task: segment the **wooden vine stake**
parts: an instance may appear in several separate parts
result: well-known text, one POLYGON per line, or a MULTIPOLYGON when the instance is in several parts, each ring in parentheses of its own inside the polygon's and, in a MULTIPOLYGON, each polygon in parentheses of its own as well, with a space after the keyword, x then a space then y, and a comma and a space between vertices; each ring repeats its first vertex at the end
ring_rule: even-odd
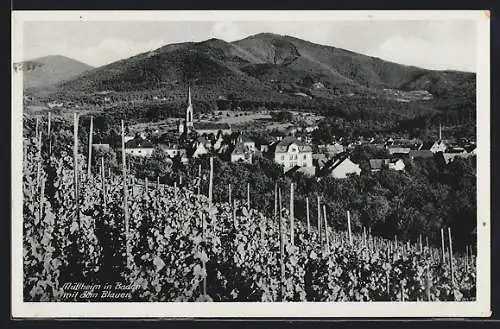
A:
POLYGON ((444 236, 444 232, 442 227, 441 230, 441 237, 442 253, 442 263, 445 264, 445 251, 444 236))
POLYGON ((90 179, 91 175, 91 169, 92 153, 93 127, 93 118, 91 115, 90 122, 89 140, 88 145, 88 161, 87 174, 87 178, 90 179))
POLYGON ((80 226, 79 213, 79 207, 78 174, 78 114, 74 112, 74 143, 73 147, 74 173, 74 186, 75 206, 75 210, 77 223, 78 227, 80 226))
POLYGON ((49 112, 48 115, 48 125, 47 130, 49 145, 49 155, 51 155, 52 140, 51 137, 51 112, 49 112))
POLYGON ((348 228, 349 244, 352 245, 353 243, 352 232, 351 227, 351 223, 350 212, 348 209, 347 214, 348 224, 348 228))
POLYGON ((35 134, 35 136, 38 136, 39 132, 39 119, 37 115, 36 119, 35 134))
POLYGON ((37 157, 37 176, 36 180, 37 184, 37 189, 40 185, 40 181, 42 168, 42 151, 41 153, 42 147, 42 132, 40 131, 37 137, 37 144, 38 148, 37 157))
POLYGON ((327 206, 323 205, 323 213, 324 225, 325 233, 326 247, 328 252, 330 252, 330 242, 329 237, 328 226, 326 212, 326 207, 327 206))
POLYGON ((283 224, 281 206, 281 188, 278 189, 279 207, 279 224, 280 258, 280 277, 281 295, 281 299, 283 302, 285 295, 284 284, 285 278, 285 274, 284 253, 284 237, 283 230, 284 232, 283 224))
POLYGON ((465 255, 465 269, 467 273, 468 271, 468 264, 469 266, 468 258, 468 254, 469 254, 468 250, 468 246, 466 246, 465 255))
POLYGON ((124 198, 123 202, 124 212, 125 232, 126 250, 127 267, 130 268, 131 254, 130 250, 129 235, 129 222, 128 199, 127 175, 126 159, 125 146, 125 135, 124 122, 125 121, 121 120, 121 126, 122 148, 122 173, 124 198))
POLYGON ((201 193, 201 187, 202 173, 202 169, 201 164, 199 164, 198 169, 198 180, 197 193, 198 197, 201 193))
POLYGON ((405 302, 404 293, 404 285, 403 281, 400 282, 401 288, 401 301, 404 302, 405 302))
POLYGON ((290 220, 290 228, 291 234, 290 236, 291 244, 293 247, 295 239, 294 238, 294 183, 291 183, 290 188, 290 214, 289 212, 290 220))
POLYGON ((310 198, 306 197, 306 212, 307 228, 307 233, 310 234, 310 223, 309 206, 309 199, 310 198))
POLYGON ((250 208, 250 183, 247 183, 247 209, 249 212, 250 208))
POLYGON ((386 292, 388 299, 389 301, 390 299, 390 276, 389 271, 386 271, 386 292))
POLYGON ((149 185, 148 179, 149 178, 145 177, 145 193, 149 192, 148 191, 149 185))
POLYGON ((320 244, 321 247, 322 245, 322 240, 321 223, 321 213, 320 198, 321 197, 317 196, 317 226, 319 238, 320 244))
POLYGON ((46 181, 42 176, 41 181, 40 191, 39 208, 39 223, 42 221, 43 217, 43 202, 45 190, 45 185, 46 181))
POLYGON ((105 174, 104 161, 104 157, 101 157, 101 173, 102 187, 103 205, 103 207, 106 202, 106 191, 105 174))
MULTIPOLYGON (((213 197, 213 172, 214 170, 213 157, 210 157, 210 163, 209 184, 208 199, 209 205, 209 209, 213 208, 212 207, 213 197)), ((207 296, 207 276, 206 273, 203 279, 203 296, 207 296)), ((203 237, 204 241, 206 239, 205 232, 205 226, 206 224, 204 218, 204 214, 202 214, 203 224, 203 237)), ((205 274, 206 272, 206 263, 207 262, 203 261, 203 267, 205 274)))
POLYGON ((427 265, 426 268, 426 291, 427 301, 431 301, 431 294, 430 290, 431 282, 432 282, 430 276, 429 265, 427 265))
POLYGON ((449 226, 448 228, 449 247, 449 261, 451 276, 451 281, 453 286, 455 282, 454 279, 454 274, 453 259, 452 240, 451 228, 449 226))
POLYGON ((237 229, 237 224, 236 209, 237 209, 236 206, 236 199, 234 199, 233 202, 233 220, 234 228, 237 229))
POLYGON ((209 189, 208 194, 209 204, 210 208, 212 206, 213 196, 213 178, 214 164, 213 157, 210 157, 210 164, 209 183, 209 189))
POLYGON ((422 236, 420 233, 419 238, 419 243, 420 253, 424 252, 423 251, 422 236))
POLYGON ((231 207, 232 204, 232 186, 229 182, 228 187, 228 202, 231 207))
POLYGON ((366 228, 367 227, 363 226, 363 246, 366 247, 367 247, 367 237, 366 228))
POLYGON ((278 185, 276 182, 275 186, 274 201, 274 220, 277 221, 278 219, 278 185))

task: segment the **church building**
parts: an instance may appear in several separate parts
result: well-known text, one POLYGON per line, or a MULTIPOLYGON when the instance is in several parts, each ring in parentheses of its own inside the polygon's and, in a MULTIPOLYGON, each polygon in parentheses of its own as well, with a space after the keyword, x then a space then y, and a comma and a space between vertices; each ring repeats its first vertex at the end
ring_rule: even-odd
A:
POLYGON ((191 94, 190 87, 188 87, 188 94, 187 105, 184 122, 179 122, 178 129, 179 133, 181 134, 185 132, 188 133, 192 131, 194 126, 193 123, 193 108, 191 100, 191 94))
POLYGON ((181 135, 184 133, 188 133, 195 132, 199 135, 213 135, 216 139, 220 135, 231 134, 231 126, 227 123, 220 123, 205 121, 194 122, 193 117, 193 107, 191 99, 191 91, 189 86, 188 91, 187 105, 185 113, 185 120, 178 122, 178 131, 181 135))

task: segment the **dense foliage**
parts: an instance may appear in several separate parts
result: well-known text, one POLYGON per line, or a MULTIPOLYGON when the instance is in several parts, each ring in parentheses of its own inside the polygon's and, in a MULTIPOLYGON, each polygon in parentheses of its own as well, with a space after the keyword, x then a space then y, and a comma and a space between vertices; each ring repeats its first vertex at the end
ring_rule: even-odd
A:
MULTIPOLYGON (((200 180, 187 188, 151 185, 133 185, 131 176, 126 178, 127 197, 123 177, 113 173, 107 175, 96 167, 91 175, 87 177, 85 157, 78 155, 76 169, 70 153, 71 144, 55 143, 47 151, 47 138, 38 140, 29 133, 24 140, 23 210, 24 242, 24 300, 29 301, 50 301, 103 300, 102 296, 87 298, 68 296, 64 288, 67 282, 85 282, 89 284, 105 284, 119 281, 132 288, 130 296, 111 299, 145 301, 294 301, 449 300, 475 300, 475 258, 459 256, 441 258, 439 249, 397 240, 382 239, 371 234, 353 234, 352 243, 345 231, 335 226, 336 214, 326 199, 324 215, 310 217, 324 223, 319 226, 296 222, 292 225, 286 198, 280 201, 276 215, 269 216, 253 208, 261 201, 256 198, 254 188, 262 182, 253 181, 249 208, 236 193, 232 202, 212 201, 192 189, 198 185, 206 187, 206 181, 200 180), (128 223, 125 219, 125 205, 128 210, 128 223), (450 269, 454 270, 454 280, 450 275, 450 269)), ((268 167, 285 196, 288 190, 287 182, 278 176, 279 169, 268 167)), ((214 195, 226 187, 216 175, 214 195)), ((203 177, 207 172, 207 166, 203 165, 203 177)), ((454 184, 466 184, 465 179, 454 184)), ((465 171, 465 166, 455 169, 465 171)))

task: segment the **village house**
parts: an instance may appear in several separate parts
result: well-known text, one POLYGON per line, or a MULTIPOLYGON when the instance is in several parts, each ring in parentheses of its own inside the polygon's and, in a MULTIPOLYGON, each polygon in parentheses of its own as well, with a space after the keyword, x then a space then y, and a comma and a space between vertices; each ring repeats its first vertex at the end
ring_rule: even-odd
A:
POLYGON ((255 152, 256 148, 255 146, 255 142, 253 140, 246 136, 240 135, 237 140, 238 142, 243 144, 243 146, 247 148, 250 152, 255 152))
POLYGON ((303 167, 312 167, 312 147, 309 145, 300 141, 293 137, 286 137, 278 142, 276 142, 272 145, 274 149, 274 161, 278 164, 283 166, 285 172, 292 168, 296 166, 303 167))
POLYGON ((96 144, 92 144, 92 148, 94 152, 99 152, 106 153, 110 151, 111 149, 109 144, 108 144, 94 143, 96 144))
POLYGON ((350 175, 360 175, 361 169, 359 165, 351 161, 347 152, 337 157, 334 159, 330 160, 330 164, 327 164, 321 171, 321 175, 325 176, 327 175, 336 178, 341 179, 346 178, 350 175))
POLYGON ((318 150, 323 153, 324 153, 329 157, 331 157, 344 152, 345 150, 344 146, 337 142, 336 142, 332 144, 320 145, 318 145, 318 150))
POLYGON ((423 151, 428 150, 433 153, 445 152, 448 147, 448 146, 443 140, 439 140, 434 142, 429 142, 423 143, 421 147, 418 149, 423 151))
POLYGON ((126 154, 129 154, 135 156, 148 157, 152 155, 154 150, 154 147, 152 143, 146 140, 144 140, 140 138, 136 138, 132 140, 131 140, 126 143, 125 144, 125 150, 126 154))
POLYGON ((409 158, 413 160, 413 159, 420 158, 432 158, 434 157, 434 153, 432 151, 428 150, 411 150, 409 154, 409 158))
POLYGON ((473 153, 469 153, 463 152, 465 153, 440 153, 440 155, 444 161, 445 164, 449 164, 449 163, 454 161, 454 159, 459 158, 467 158, 475 155, 473 153))
POLYGON ((328 161, 328 159, 326 155, 322 153, 316 153, 312 155, 313 161, 313 165, 316 167, 322 168, 328 161))
POLYGON ((391 147, 388 147, 388 151, 390 155, 409 155, 411 148, 410 147, 406 147, 395 146, 391 147))
POLYGON ((203 122, 195 122, 193 125, 193 130, 199 135, 209 135, 218 136, 218 134, 228 135, 232 133, 231 128, 229 124, 225 123, 203 122))
POLYGON ((205 154, 208 154, 211 148, 211 143, 205 138, 201 136, 200 136, 195 143, 194 147, 194 151, 192 155, 193 158, 195 158, 205 154))
POLYGON ((370 168, 371 172, 377 172, 383 169, 384 168, 390 169, 391 170, 400 171, 404 170, 405 166, 405 165, 402 159, 398 158, 395 158, 391 159, 371 159, 369 160, 370 168))
POLYGON ((242 142, 238 142, 235 146, 232 152, 231 153, 231 162, 236 163, 234 162, 239 162, 252 163, 253 151, 246 145, 242 142))
POLYGON ((401 171, 403 171, 405 168, 405 164, 403 160, 399 158, 394 158, 389 162, 388 167, 390 170, 401 171))
POLYGON ((383 168, 387 168, 389 163, 390 163, 390 159, 370 159, 369 162, 371 172, 377 172, 383 169, 383 168))
POLYGON ((164 152, 171 158, 173 158, 182 154, 185 150, 179 147, 179 145, 175 144, 166 144, 160 143, 162 144, 158 144, 159 148, 164 152))

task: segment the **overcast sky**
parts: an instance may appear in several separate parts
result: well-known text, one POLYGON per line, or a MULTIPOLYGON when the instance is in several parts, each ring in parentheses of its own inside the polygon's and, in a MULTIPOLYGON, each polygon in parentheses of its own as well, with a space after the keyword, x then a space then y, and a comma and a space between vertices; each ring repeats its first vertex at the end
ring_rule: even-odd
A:
POLYGON ((201 41, 211 38, 218 38, 228 41, 238 40, 257 33, 266 32, 290 35, 316 43, 338 47, 399 63, 418 66, 431 69, 450 69, 476 72, 476 22, 471 20, 448 20, 446 21, 350 21, 316 22, 232 22, 225 21, 165 22, 140 21, 130 22, 99 22, 93 21, 71 22, 24 22, 24 58, 14 58, 14 61, 28 60, 43 56, 57 54, 67 56, 94 66, 100 66, 172 43, 190 41, 201 41))

